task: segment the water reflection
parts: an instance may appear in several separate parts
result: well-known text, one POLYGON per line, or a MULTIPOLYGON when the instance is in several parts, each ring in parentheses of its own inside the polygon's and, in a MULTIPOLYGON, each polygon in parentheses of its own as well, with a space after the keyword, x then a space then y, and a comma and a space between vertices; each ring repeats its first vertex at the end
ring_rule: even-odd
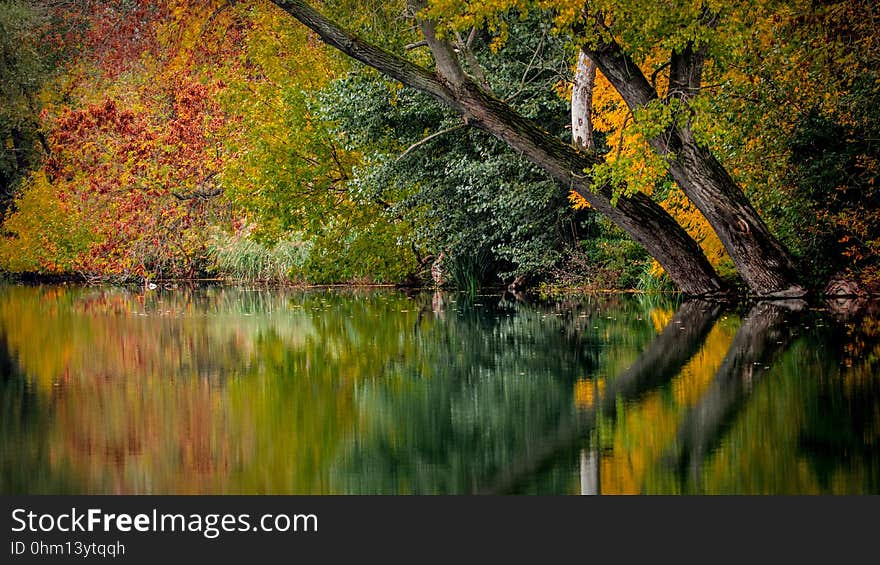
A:
POLYGON ((726 355, 709 388, 701 396, 696 405, 688 409, 676 435, 673 460, 680 473, 684 473, 687 466, 691 480, 699 483, 706 458, 724 437, 724 429, 734 418, 745 403, 750 392, 770 369, 776 358, 786 350, 794 335, 788 329, 797 325, 797 319, 793 314, 802 311, 807 303, 799 301, 760 302, 750 309, 734 337, 726 355))
POLYGON ((0 289, 0 492, 199 493, 745 493, 880 492, 880 318, 873 303, 811 307, 801 303, 762 303, 745 310, 669 297, 582 297, 538 304, 507 297, 377 291, 271 291, 214 287, 143 293, 115 288, 9 286, 0 289))

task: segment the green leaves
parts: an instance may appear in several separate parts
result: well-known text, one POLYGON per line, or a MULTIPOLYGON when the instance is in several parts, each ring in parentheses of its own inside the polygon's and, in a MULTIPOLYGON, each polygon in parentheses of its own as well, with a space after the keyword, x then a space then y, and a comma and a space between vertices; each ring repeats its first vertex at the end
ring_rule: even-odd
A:
MULTIPOLYGON (((537 275, 545 272, 560 259, 564 246, 572 244, 574 213, 568 205, 565 192, 542 171, 497 140, 477 130, 462 127, 461 119, 429 98, 384 79, 369 71, 359 71, 337 81, 321 96, 323 111, 335 124, 347 148, 364 154, 365 162, 353 170, 352 189, 363 198, 388 203, 385 215, 411 226, 416 245, 425 257, 445 254, 444 267, 465 284, 496 284, 519 275, 537 275)), ((519 111, 565 138, 567 103, 557 95, 556 85, 569 73, 560 40, 550 33, 550 24, 537 16, 524 20, 513 18, 506 22, 512 39, 495 55, 489 49, 490 36, 477 32, 472 46, 495 92, 513 103, 519 111)))

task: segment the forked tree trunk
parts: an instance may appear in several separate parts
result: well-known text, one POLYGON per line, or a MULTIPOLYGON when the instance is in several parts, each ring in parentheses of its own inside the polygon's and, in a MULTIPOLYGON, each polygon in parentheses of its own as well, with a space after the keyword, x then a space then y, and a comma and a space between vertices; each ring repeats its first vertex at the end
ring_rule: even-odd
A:
MULTIPOLYGON (((667 131, 648 141, 656 153, 668 157, 670 174, 686 195, 698 208, 715 231, 734 263, 739 274, 754 294, 771 297, 800 297, 806 292, 798 282, 797 270, 789 253, 770 232, 741 189, 709 150, 697 143, 687 126, 672 125, 667 131)), ((658 94, 632 59, 612 40, 607 40, 584 49, 634 113, 658 98, 658 94)), ((705 48, 695 50, 689 45, 680 52, 674 52, 670 59, 670 88, 667 98, 686 100, 699 92, 705 48)))
POLYGON ((619 198, 616 206, 612 205, 612 189, 607 186, 595 186, 584 171, 599 162, 593 154, 580 152, 543 130, 534 122, 518 114, 507 104, 488 93, 464 73, 452 46, 436 38, 432 22, 424 20, 419 22, 434 56, 437 72, 433 72, 358 38, 315 10, 306 2, 298 0, 272 0, 275 4, 317 33, 323 41, 352 57, 409 86, 425 92, 458 112, 471 124, 504 141, 547 172, 567 189, 576 190, 594 208, 620 227, 645 248, 663 267, 681 291, 693 295, 707 295, 723 292, 723 284, 698 245, 668 213, 643 193, 619 198))

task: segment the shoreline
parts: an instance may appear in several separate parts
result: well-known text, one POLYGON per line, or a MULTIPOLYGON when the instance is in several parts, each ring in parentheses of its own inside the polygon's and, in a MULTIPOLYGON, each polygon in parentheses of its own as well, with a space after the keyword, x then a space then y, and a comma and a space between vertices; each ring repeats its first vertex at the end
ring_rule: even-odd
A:
MULTIPOLYGON (((241 280, 219 277, 206 277, 190 279, 153 279, 145 282, 154 285, 149 290, 173 290, 183 287, 195 288, 201 286, 251 286, 269 289, 290 289, 309 290, 332 289, 391 289, 403 291, 422 292, 434 291, 465 292, 454 288, 445 288, 429 285, 418 285, 394 283, 361 283, 357 282, 317 283, 241 280)), ((576 295, 613 295, 617 294, 636 295, 685 295, 678 290, 644 290, 632 288, 596 288, 584 286, 570 286, 538 285, 524 289, 513 291, 502 285, 484 287, 475 294, 510 294, 543 299, 576 295)), ((111 280, 92 280, 77 274, 0 273, 0 284, 19 284, 28 286, 49 285, 78 285, 86 287, 108 286, 124 288, 145 288, 144 282, 123 282, 111 280)), ((743 292, 732 292, 727 294, 707 296, 688 296, 694 299, 716 302, 783 301, 845 300, 862 300, 875 301, 880 300, 880 292, 866 292, 851 294, 831 294, 819 292, 810 292, 805 297, 789 298, 763 297, 743 292)))

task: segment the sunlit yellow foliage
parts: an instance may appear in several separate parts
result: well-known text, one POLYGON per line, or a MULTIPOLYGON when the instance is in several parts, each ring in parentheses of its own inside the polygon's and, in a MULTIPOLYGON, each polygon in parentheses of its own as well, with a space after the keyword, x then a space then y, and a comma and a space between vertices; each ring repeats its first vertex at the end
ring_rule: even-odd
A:
POLYGON ((91 238, 89 228, 91 223, 89 214, 80 214, 81 208, 59 199, 59 195, 41 170, 30 177, 22 187, 16 203, 16 210, 3 223, 4 234, 0 238, 0 268, 13 272, 66 273, 74 267, 76 258, 87 246, 91 238))
POLYGON ((587 209, 591 208, 589 202, 581 196, 578 192, 574 191, 570 191, 568 195, 568 199, 574 209, 577 210, 587 209))
MULTIPOLYGON (((734 274, 733 264, 716 233, 699 210, 684 194, 677 186, 672 186, 669 191, 667 198, 661 202, 661 206, 668 211, 699 245, 710 262, 722 276, 734 274)), ((662 267, 654 260, 652 271, 656 276, 662 272, 662 267)))

